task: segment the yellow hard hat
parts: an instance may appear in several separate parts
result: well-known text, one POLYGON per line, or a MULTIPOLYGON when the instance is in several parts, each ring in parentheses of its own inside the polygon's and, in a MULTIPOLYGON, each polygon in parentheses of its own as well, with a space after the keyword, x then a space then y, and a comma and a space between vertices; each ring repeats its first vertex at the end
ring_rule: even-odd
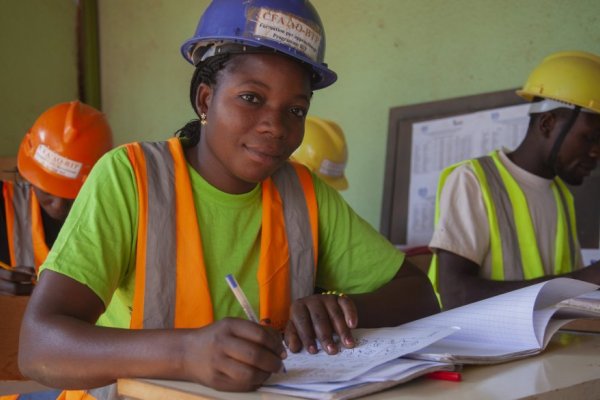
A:
POLYGON ((554 100, 577 106, 600 113, 600 56, 581 51, 556 52, 547 57, 533 70, 523 88, 517 91, 518 95, 528 101, 532 101, 536 97, 554 100))
POLYGON ((306 119, 304 139, 300 146, 291 156, 291 160, 296 161, 305 165, 318 176, 331 186, 338 190, 343 190, 348 187, 348 183, 344 173, 348 157, 347 147, 343 131, 337 123, 316 117, 308 116, 306 119))

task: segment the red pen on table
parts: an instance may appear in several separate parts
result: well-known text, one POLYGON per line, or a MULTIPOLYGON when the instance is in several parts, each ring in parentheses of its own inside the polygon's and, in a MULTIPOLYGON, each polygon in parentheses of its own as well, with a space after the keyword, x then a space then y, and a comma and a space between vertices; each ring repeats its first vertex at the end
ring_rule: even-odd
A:
POLYGON ((430 379, 442 380, 458 382, 462 380, 462 376, 460 372, 452 371, 436 371, 428 373, 425 376, 430 379))

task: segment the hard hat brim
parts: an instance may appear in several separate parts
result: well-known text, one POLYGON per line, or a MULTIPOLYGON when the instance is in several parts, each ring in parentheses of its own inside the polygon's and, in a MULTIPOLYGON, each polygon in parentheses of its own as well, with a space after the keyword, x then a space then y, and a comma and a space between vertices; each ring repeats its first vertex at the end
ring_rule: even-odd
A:
POLYGON ((345 176, 344 176, 337 178, 331 178, 321 175, 320 174, 320 178, 333 188, 340 191, 345 190, 349 187, 348 182, 345 176))

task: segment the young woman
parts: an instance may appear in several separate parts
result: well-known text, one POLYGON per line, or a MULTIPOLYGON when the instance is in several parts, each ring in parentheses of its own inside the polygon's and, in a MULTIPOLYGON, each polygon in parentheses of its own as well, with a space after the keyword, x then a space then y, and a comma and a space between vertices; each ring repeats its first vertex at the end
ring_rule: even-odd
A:
MULTIPOLYGON (((339 350, 333 334, 339 335, 342 346, 354 347, 350 328, 399 324, 437 311, 437 303, 428 279, 374 229, 351 210, 338 193, 301 166, 286 160, 300 144, 313 91, 331 85, 337 77, 323 62, 325 42, 321 21, 309 1, 260 0, 247 2, 214 0, 205 12, 192 39, 183 44, 182 54, 197 67, 191 85, 191 102, 200 119, 180 129, 176 138, 161 143, 135 143, 115 150, 102 159, 89 177, 45 265, 24 321, 21 338, 20 367, 30 377, 53 387, 89 389, 113 383, 117 378, 138 377, 190 380, 226 391, 251 391, 280 369, 286 354, 281 332, 290 350, 317 352, 316 341, 331 355, 339 350), (258 312, 261 324, 249 322, 224 280, 227 273, 235 276, 258 312), (317 286, 336 294, 314 294, 317 286)), ((105 397, 106 392, 93 391, 94 396, 105 397)))

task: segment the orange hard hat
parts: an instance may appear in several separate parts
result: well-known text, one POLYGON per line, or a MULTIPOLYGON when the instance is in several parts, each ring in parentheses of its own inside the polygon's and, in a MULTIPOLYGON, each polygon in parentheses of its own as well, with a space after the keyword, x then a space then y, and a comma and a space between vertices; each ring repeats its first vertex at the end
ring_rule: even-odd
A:
POLYGON ((33 185, 50 194, 63 198, 74 199, 77 195, 83 183, 89 174, 92 167, 99 158, 113 146, 112 132, 104 114, 92 107, 77 101, 72 101, 55 105, 41 114, 27 133, 20 144, 17 161, 17 166, 20 174, 33 185))

